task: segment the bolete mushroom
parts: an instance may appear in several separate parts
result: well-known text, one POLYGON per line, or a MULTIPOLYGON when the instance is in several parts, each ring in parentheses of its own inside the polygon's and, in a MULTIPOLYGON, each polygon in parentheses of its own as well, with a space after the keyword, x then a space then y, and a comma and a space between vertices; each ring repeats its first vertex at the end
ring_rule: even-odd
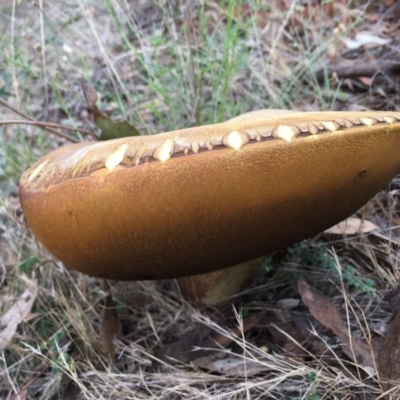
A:
POLYGON ((400 170, 400 112, 338 112, 282 113, 255 112, 220 124, 197 127, 149 136, 116 139, 105 142, 75 144, 56 150, 39 160, 23 174, 19 187, 21 203, 27 220, 38 240, 68 266, 89 275, 116 280, 138 280, 174 278, 203 274, 232 266, 277 250, 321 232, 351 215, 387 184, 400 170))

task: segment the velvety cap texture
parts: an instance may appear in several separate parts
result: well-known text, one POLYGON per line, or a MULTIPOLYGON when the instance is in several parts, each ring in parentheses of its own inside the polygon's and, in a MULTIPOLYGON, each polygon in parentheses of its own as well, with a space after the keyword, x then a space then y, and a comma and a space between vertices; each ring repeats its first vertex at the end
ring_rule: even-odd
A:
POLYGON ((128 280, 171 278, 205 273, 234 265, 279 249, 318 233, 351 215, 386 185, 400 170, 400 112, 335 112, 271 114, 261 111, 223 123, 186 129, 150 136, 125 138, 102 142, 76 144, 59 149, 42 158, 23 174, 19 188, 23 210, 31 229, 44 246, 68 266, 90 275, 111 279, 128 280))

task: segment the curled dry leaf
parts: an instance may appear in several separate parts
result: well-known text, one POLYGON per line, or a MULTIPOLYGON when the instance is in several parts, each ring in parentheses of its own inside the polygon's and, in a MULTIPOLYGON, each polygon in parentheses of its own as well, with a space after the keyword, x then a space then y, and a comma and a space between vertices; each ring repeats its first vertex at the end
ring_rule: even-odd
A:
POLYGON ((344 353, 352 359, 355 363, 361 367, 370 375, 375 374, 376 370, 375 357, 371 348, 365 342, 358 338, 353 337, 349 335, 349 330, 344 321, 338 308, 325 296, 302 280, 298 281, 298 287, 302 300, 317 321, 327 328, 333 331, 344 345, 342 348, 344 353))
POLYGON ((0 351, 6 347, 12 339, 20 323, 28 319, 30 315, 32 307, 37 296, 38 288, 37 279, 30 279, 25 276, 21 276, 27 287, 20 297, 0 319, 0 351))
POLYGON ((326 230, 325 229, 325 233, 341 235, 353 235, 363 233, 368 233, 374 230, 379 230, 380 227, 367 220, 362 220, 358 218, 349 218, 341 222, 326 230))
POLYGON ((115 365, 115 353, 113 341, 114 335, 122 335, 122 325, 117 313, 112 297, 109 293, 105 300, 105 306, 99 333, 100 341, 100 347, 103 352, 109 355, 111 363, 115 365))

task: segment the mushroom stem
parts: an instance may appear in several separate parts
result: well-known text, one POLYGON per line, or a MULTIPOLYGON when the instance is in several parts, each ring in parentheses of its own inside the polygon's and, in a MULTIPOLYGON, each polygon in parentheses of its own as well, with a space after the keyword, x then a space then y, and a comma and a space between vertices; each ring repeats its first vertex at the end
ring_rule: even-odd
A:
POLYGON ((223 301, 236 294, 255 277, 258 272, 261 263, 262 257, 261 257, 227 268, 209 273, 191 276, 177 279, 178 284, 182 294, 185 299, 198 302, 205 304, 214 304, 223 301))

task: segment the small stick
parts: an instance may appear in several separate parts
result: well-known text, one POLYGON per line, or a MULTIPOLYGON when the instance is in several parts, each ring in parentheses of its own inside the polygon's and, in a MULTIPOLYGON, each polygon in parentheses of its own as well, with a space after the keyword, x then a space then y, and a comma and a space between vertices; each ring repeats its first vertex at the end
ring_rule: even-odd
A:
POLYGON ((347 65, 341 64, 320 69, 315 72, 315 75, 318 81, 322 81, 326 76, 330 77, 331 75, 336 74, 338 78, 356 78, 362 76, 372 76, 378 72, 382 73, 394 73, 400 69, 400 62, 396 61, 388 60, 383 60, 357 65, 347 65))
POLYGON ((20 120, 16 120, 0 121, 0 125, 18 124, 33 125, 43 128, 50 132, 66 139, 72 142, 78 143, 79 140, 71 136, 58 131, 51 128, 55 128, 68 130, 83 133, 81 134, 89 135, 97 139, 99 137, 94 133, 87 130, 77 128, 65 126, 58 124, 53 123, 36 121, 36 120, 24 112, 17 109, 2 99, 0 97, 0 104, 8 108, 17 114, 27 119, 29 121, 20 120))
POLYGON ((69 126, 65 126, 60 124, 40 121, 34 120, 5 120, 1 121, 0 119, 0 125, 10 125, 15 124, 32 125, 47 128, 47 127, 54 128, 62 129, 70 131, 79 132, 97 138, 99 137, 94 133, 90 131, 83 129, 73 127, 69 126))

